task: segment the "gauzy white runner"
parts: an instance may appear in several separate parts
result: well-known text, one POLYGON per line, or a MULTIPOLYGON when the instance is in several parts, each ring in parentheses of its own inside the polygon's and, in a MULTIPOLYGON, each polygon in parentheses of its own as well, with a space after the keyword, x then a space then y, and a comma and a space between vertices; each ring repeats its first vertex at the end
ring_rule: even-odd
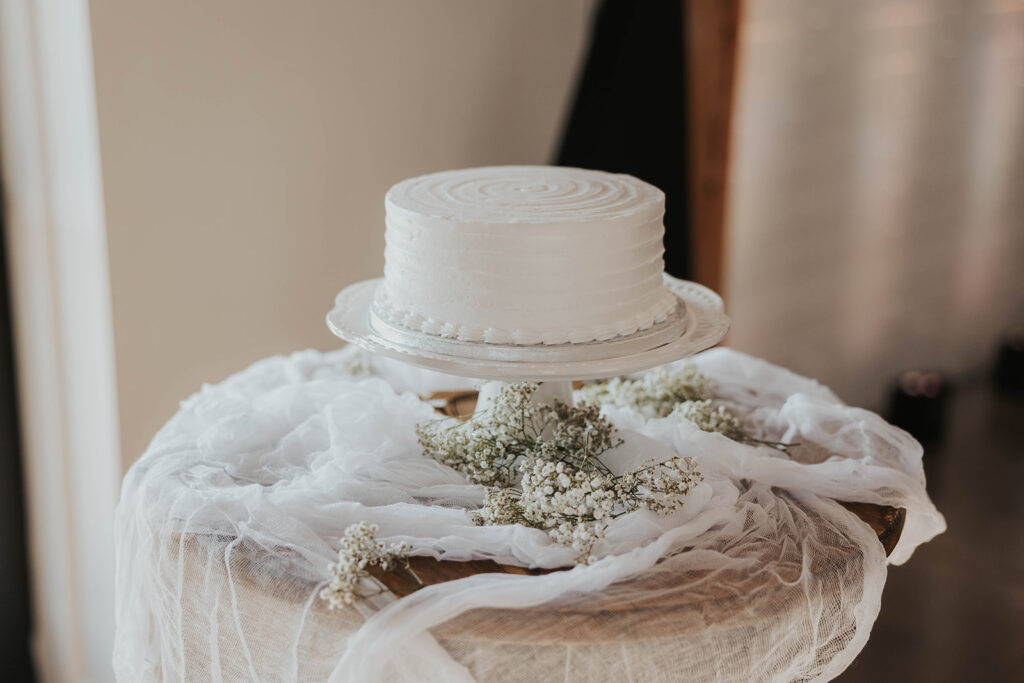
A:
POLYGON ((469 387, 472 381, 415 369, 350 348, 330 353, 307 351, 267 359, 187 399, 126 476, 117 515, 117 638, 113 664, 119 680, 537 681, 658 680, 776 681, 827 680, 841 672, 864 646, 878 611, 887 568, 883 548, 869 527, 834 500, 867 502, 906 508, 906 526, 889 562, 904 563, 918 546, 944 530, 945 522, 927 496, 919 444, 872 413, 845 405, 827 388, 769 363, 723 348, 687 359, 714 382, 716 395, 765 437, 802 444, 790 457, 771 448, 745 445, 697 428, 679 415, 650 419, 633 410, 605 408, 626 443, 601 457, 614 469, 678 454, 695 457, 705 478, 678 513, 666 517, 642 510, 615 519, 595 551, 602 559, 588 566, 537 576, 482 574, 425 588, 399 601, 385 594, 333 612, 319 597, 345 527, 360 520, 379 525, 378 538, 409 543, 415 554, 450 560, 492 559, 502 563, 548 568, 572 565, 576 551, 553 543, 543 531, 519 526, 476 527, 469 512, 482 502, 484 490, 422 454, 414 425, 438 417, 417 394, 469 387), (568 638, 557 620, 533 620, 529 639, 503 640, 500 632, 448 638, 437 626, 475 609, 533 607, 508 618, 515 621, 555 605, 582 604, 596 592, 638 602, 684 596, 700 605, 698 622, 682 627, 676 614, 643 624, 646 635, 599 642, 568 638), (727 606, 711 598, 725 592, 739 597, 727 606))

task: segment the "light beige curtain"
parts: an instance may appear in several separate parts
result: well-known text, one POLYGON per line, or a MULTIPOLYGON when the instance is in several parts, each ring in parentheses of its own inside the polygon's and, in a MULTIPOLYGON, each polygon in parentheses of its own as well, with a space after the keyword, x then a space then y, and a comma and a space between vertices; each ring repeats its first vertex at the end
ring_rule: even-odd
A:
POLYGON ((1024 316, 1024 3, 1017 1, 916 0, 856 2, 841 0, 748 0, 743 23, 730 191, 727 293, 733 321, 732 345, 828 382, 849 402, 878 405, 886 381, 902 368, 928 366, 958 374, 978 371, 991 358, 999 334, 1024 316))
POLYGON ((4 183, 5 235, 10 281, 26 502, 29 565, 33 607, 32 644, 37 678, 42 682, 110 681, 114 631, 114 514, 120 479, 117 404, 105 224, 93 82, 88 4, 83 0, 0 0, 0 161, 4 183))

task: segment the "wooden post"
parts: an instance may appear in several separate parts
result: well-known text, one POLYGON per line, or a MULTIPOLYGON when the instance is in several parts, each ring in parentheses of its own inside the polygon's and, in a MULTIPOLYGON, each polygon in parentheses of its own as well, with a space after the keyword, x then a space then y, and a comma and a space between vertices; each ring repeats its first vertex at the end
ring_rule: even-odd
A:
POLYGON ((724 295, 724 263, 729 149, 742 0, 685 0, 685 61, 687 69, 690 154, 691 227, 693 279, 724 295))

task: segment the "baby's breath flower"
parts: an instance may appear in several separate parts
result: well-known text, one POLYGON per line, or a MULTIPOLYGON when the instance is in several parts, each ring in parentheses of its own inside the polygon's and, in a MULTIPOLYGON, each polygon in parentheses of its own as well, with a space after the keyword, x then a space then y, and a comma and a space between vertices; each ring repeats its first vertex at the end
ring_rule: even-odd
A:
POLYGON ((593 402, 572 406, 556 400, 550 405, 537 405, 531 400, 539 385, 515 384, 501 387, 491 409, 465 422, 437 422, 418 426, 417 432, 425 454, 461 472, 472 482, 489 486, 483 505, 472 517, 479 526, 517 524, 544 530, 553 541, 573 548, 578 554, 577 562, 593 562, 593 550, 613 518, 643 508, 666 514, 680 508, 683 497, 702 479, 692 458, 675 458, 616 477, 598 456, 621 443, 615 429, 593 402))
POLYGON ((672 414, 682 415, 704 431, 720 433, 733 440, 750 445, 765 445, 789 454, 788 449, 798 444, 760 440, 748 433, 737 416, 722 405, 715 405, 712 401, 712 382, 690 365, 674 368, 664 368, 635 379, 615 378, 607 381, 584 386, 577 394, 580 401, 597 405, 609 404, 639 411, 648 417, 665 417, 672 414))
POLYGON ((704 479, 693 458, 677 456, 660 463, 652 463, 646 467, 622 475, 618 482, 621 497, 660 514, 671 514, 683 506, 682 498, 704 479))
POLYGON ((525 517, 520 500, 521 493, 515 489, 507 488, 494 488, 487 491, 483 507, 474 514, 474 520, 479 526, 498 525, 523 524, 529 526, 529 522, 525 517))
POLYGON ((556 400, 551 404, 537 405, 531 401, 538 384, 518 383, 503 386, 498 392, 491 409, 465 422, 446 420, 417 425, 417 436, 425 454, 465 475, 469 481, 487 486, 511 486, 518 478, 516 463, 525 457, 540 457, 547 460, 563 460, 580 464, 596 461, 599 454, 618 445, 614 428, 601 414, 597 406, 571 406, 556 400))
POLYGON ((408 557, 411 549, 406 543, 386 544, 375 539, 378 526, 360 522, 348 526, 341 537, 338 561, 329 565, 328 569, 332 574, 332 582, 319 593, 320 598, 327 601, 330 609, 352 605, 357 599, 370 596, 361 590, 371 577, 368 567, 377 565, 386 572, 399 568, 408 568, 408 557))
POLYGON ((676 457, 661 463, 651 463, 646 467, 617 476, 600 471, 580 469, 566 462, 553 462, 535 458, 524 460, 519 467, 522 475, 518 489, 489 489, 483 508, 475 514, 475 521, 481 525, 504 524, 519 524, 545 530, 554 542, 572 547, 578 554, 577 562, 592 562, 594 544, 604 536, 608 523, 618 516, 644 508, 663 514, 674 512, 684 505, 681 499, 703 480, 693 459, 676 457))
POLYGON ((712 387, 711 382, 691 365, 680 367, 659 369, 636 379, 614 378, 608 381, 585 385, 577 393, 580 402, 597 405, 608 404, 640 411, 649 417, 664 417, 670 414, 677 404, 686 401, 710 398, 712 387))
POLYGON ((692 422, 702 431, 719 433, 734 441, 750 445, 765 445, 788 454, 788 449, 798 444, 762 440, 755 437, 746 431, 738 417, 723 405, 714 405, 710 399, 683 402, 676 407, 672 414, 679 415, 692 422))
POLYGON ((673 413, 679 415, 692 422, 703 431, 720 433, 733 440, 743 441, 746 436, 739 419, 723 405, 714 406, 711 399, 687 401, 677 405, 673 413))

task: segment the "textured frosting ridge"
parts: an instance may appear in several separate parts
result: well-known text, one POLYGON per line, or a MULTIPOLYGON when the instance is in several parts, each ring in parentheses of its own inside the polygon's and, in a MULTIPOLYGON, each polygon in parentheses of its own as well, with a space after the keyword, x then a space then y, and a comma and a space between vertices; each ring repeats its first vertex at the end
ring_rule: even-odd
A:
POLYGON ((660 190, 631 176, 569 168, 514 166, 450 171, 412 178, 395 185, 386 196, 385 280, 374 303, 374 314, 392 324, 448 338, 506 344, 554 344, 603 340, 635 333, 665 319, 679 302, 662 284, 664 195, 660 190))

